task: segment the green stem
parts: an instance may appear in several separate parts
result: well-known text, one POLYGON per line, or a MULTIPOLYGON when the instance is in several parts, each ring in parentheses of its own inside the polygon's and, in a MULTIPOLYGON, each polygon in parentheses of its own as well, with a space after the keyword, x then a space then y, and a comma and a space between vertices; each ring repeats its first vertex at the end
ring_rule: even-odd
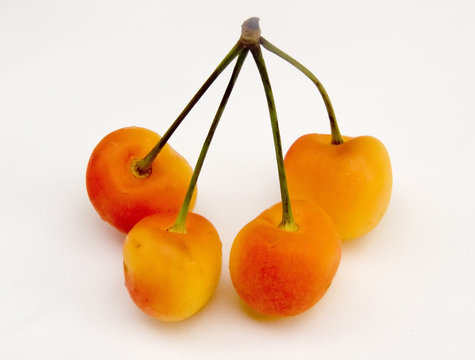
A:
POLYGON ((232 74, 222 99, 203 145, 198 159, 183 203, 173 226, 168 230, 172 232, 186 233, 186 220, 193 192, 195 188, 203 163, 207 153, 214 134, 232 91, 245 59, 248 53, 248 49, 242 49, 237 60, 232 74))
POLYGON ((134 175, 141 178, 148 177, 152 170, 152 163, 172 135, 187 115, 211 85, 222 72, 242 50, 243 46, 239 41, 230 51, 205 82, 176 119, 154 147, 142 160, 135 160, 132 164, 131 170, 134 175))
POLYGON ((267 100, 270 116, 273 134, 276 157, 277 161, 282 203, 282 220, 279 227, 289 231, 297 231, 298 227, 293 218, 285 171, 279 127, 275 104, 270 82, 261 50, 258 43, 250 48, 251 52, 253 56, 259 71, 263 84, 267 100))
POLYGON ((331 143, 336 145, 341 144, 344 142, 340 132, 338 126, 334 110, 327 92, 319 80, 315 76, 312 72, 296 60, 278 48, 262 37, 260 37, 260 44, 266 49, 282 58, 294 66, 307 76, 316 86, 320 93, 322 97, 326 107, 330 122, 332 137, 331 143))

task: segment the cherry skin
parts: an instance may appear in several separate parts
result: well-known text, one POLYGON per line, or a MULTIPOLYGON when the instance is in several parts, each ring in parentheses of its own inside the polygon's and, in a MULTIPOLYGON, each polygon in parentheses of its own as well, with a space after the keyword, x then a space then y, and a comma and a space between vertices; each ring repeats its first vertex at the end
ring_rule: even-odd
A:
POLYGON ((314 204, 304 201, 291 201, 295 219, 299 227, 297 231, 290 231, 279 228, 282 212, 282 204, 278 203, 265 211, 241 229, 235 239, 230 253, 229 268, 233 284, 241 299, 251 308, 260 313, 273 316, 289 316, 298 314, 312 307, 325 293, 330 285, 339 265, 341 254, 341 243, 335 227, 326 213, 314 204))
POLYGON ((287 152, 284 163, 288 179, 289 190, 292 198, 306 199, 319 205, 332 219, 337 228, 342 240, 357 238, 369 232, 379 223, 387 209, 391 197, 392 181, 392 173, 390 159, 387 151, 383 144, 375 138, 370 136, 350 137, 343 137, 344 143, 336 145, 331 143, 331 135, 313 134, 308 134, 297 139, 287 152))
MULTIPOLYGON (((192 173, 192 169, 185 159, 181 156, 169 145, 165 145, 159 154, 152 163, 152 171, 148 176, 138 177, 132 170, 133 162, 142 159, 159 140, 160 136, 151 130, 137 127, 128 127, 114 131, 102 139, 93 151, 88 163, 86 175, 86 183, 89 199, 101 218, 126 234, 139 220, 153 213, 177 213, 185 196, 192 173)), ((192 208, 196 198, 196 190, 190 203, 192 208)))
POLYGON ((123 256, 125 283, 131 297, 137 306, 148 315, 163 321, 178 321, 188 318, 200 310, 210 299, 218 283, 221 271, 221 262, 222 252, 219 237, 213 225, 203 217, 189 212, 186 221, 186 233, 181 233, 170 231, 176 217, 168 214, 154 214, 143 219, 134 226, 127 236, 123 246, 123 256))

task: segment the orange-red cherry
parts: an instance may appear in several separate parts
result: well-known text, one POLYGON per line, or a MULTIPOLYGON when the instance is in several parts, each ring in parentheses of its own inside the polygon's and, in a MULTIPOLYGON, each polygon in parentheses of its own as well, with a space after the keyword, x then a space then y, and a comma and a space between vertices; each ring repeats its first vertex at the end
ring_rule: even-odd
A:
POLYGON ((282 214, 282 204, 278 203, 265 211, 240 230, 233 243, 230 255, 229 268, 233 284, 241 299, 251 308, 260 313, 273 316, 289 316, 298 314, 312 307, 326 292, 339 266, 341 254, 341 243, 336 229, 328 215, 313 203, 302 201, 292 201, 292 207, 298 230, 289 231, 279 227, 282 214))
MULTIPOLYGON (((154 213, 177 213, 184 199, 193 170, 186 160, 173 149, 170 145, 166 144, 151 164, 151 172, 148 176, 140 177, 135 174, 132 168, 133 163, 144 158, 160 139, 159 135, 148 129, 137 127, 127 127, 115 131, 104 137, 94 149, 88 163, 86 175, 87 191, 91 202, 96 210, 103 219, 121 231, 126 233, 139 221, 143 218, 154 213)), ((195 190, 190 208, 192 209, 196 196, 195 190)))

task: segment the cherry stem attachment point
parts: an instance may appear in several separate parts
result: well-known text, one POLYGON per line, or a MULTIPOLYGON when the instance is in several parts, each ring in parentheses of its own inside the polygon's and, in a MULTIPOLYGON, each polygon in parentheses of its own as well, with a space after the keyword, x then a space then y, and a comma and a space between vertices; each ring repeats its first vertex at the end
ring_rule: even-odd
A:
POLYGON ((229 52, 193 97, 176 119, 154 147, 142 160, 135 160, 132 164, 131 172, 137 177, 142 178, 148 177, 152 171, 152 163, 172 135, 197 102, 199 101, 202 96, 221 73, 232 61, 237 56, 241 53, 243 46, 239 41, 229 52))
POLYGON ((259 44, 250 47, 250 49, 260 74, 266 95, 271 122, 276 156, 277 161, 280 187, 282 202, 282 220, 278 227, 288 231, 297 231, 299 227, 295 222, 293 217, 285 172, 281 141, 277 115, 273 94, 269 78, 263 56, 259 44))
POLYGON ((308 77, 316 86, 322 97, 326 107, 330 122, 332 138, 331 143, 335 145, 341 144, 344 142, 340 132, 338 126, 336 118, 333 107, 328 94, 323 86, 313 73, 300 63, 289 55, 284 52, 272 44, 264 38, 260 37, 259 41, 262 46, 269 51, 275 54, 285 60, 298 69, 308 77))
POLYGON ((245 59, 248 53, 248 49, 241 49, 232 74, 213 121, 203 145, 192 175, 188 189, 183 203, 173 226, 168 229, 168 231, 179 233, 186 233, 186 220, 189 210, 190 203, 202 166, 216 129, 226 106, 241 69, 245 59))

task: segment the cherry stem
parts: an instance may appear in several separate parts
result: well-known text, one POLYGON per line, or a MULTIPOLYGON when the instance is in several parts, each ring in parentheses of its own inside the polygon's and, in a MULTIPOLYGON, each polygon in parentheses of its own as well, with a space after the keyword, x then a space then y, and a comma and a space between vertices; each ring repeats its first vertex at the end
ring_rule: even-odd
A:
POLYGON ((297 231, 299 227, 295 222, 293 217, 285 172, 281 141, 277 115, 273 94, 269 78, 263 56, 259 44, 254 44, 250 49, 259 71, 266 95, 271 122, 278 169, 280 187, 282 202, 282 220, 278 227, 288 231, 297 231))
POLYGON ((330 122, 332 138, 331 143, 335 145, 341 144, 344 142, 340 132, 338 126, 336 118, 333 107, 328 94, 323 86, 313 73, 300 63, 289 55, 284 52, 272 44, 264 38, 260 37, 259 41, 262 46, 269 51, 277 55, 288 62, 294 66, 307 76, 316 86, 320 93, 322 97, 326 107, 330 122))
POLYGON ((193 97, 169 128, 154 147, 143 159, 134 161, 132 164, 132 172, 136 177, 143 178, 148 177, 152 171, 152 163, 172 135, 197 102, 199 101, 202 96, 216 79, 223 71, 241 51, 244 47, 239 41, 230 51, 193 97))
POLYGON ((240 50, 239 56, 237 60, 232 74, 224 94, 203 145, 192 175, 188 189, 184 200, 174 224, 168 231, 179 233, 186 233, 186 220, 189 210, 189 208, 192 197, 202 166, 218 124, 223 113, 239 74, 245 59, 248 53, 248 49, 245 48, 240 50))

